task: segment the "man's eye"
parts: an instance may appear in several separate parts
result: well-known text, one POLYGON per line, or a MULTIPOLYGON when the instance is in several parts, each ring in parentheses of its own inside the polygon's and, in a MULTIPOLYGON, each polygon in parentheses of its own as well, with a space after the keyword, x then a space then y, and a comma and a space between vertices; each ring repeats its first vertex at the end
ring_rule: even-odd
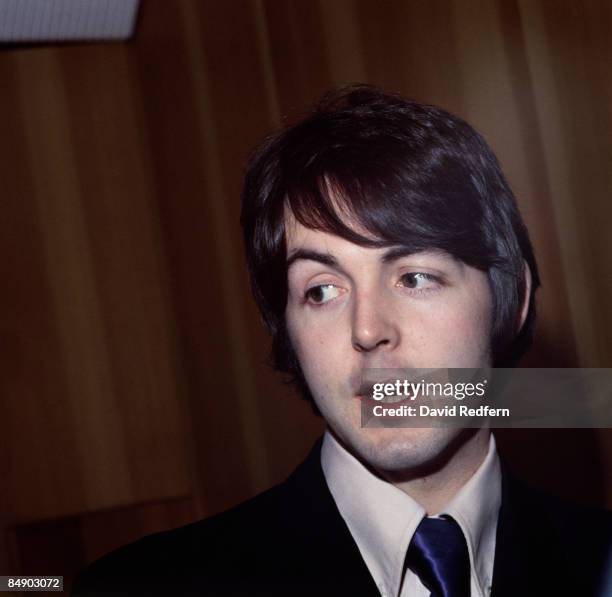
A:
POLYGON ((414 290, 425 290, 434 286, 436 282, 436 278, 429 274, 419 272, 411 273, 407 273, 401 276, 399 284, 406 288, 414 290))
POLYGON ((313 287, 306 291, 305 296, 306 300, 316 304, 323 304, 339 296, 341 292, 339 288, 331 284, 326 284, 313 287))

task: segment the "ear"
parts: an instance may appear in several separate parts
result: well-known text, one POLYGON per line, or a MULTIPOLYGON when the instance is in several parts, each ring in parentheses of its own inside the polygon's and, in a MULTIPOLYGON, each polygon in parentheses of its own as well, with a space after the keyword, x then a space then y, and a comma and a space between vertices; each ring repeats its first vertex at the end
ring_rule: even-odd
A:
POLYGON ((518 334, 521 330, 525 322, 529 310, 532 282, 532 278, 530 269, 527 263, 523 259, 524 269, 524 279, 525 277, 524 293, 522 298, 522 302, 517 323, 517 328, 516 333, 518 334))

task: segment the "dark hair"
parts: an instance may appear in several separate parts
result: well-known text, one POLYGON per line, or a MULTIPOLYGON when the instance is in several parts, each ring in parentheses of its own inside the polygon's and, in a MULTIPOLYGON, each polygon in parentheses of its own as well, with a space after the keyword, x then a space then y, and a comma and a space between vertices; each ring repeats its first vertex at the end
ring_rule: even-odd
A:
POLYGON ((254 296, 272 336, 272 359, 275 369, 287 373, 308 399, 310 394, 288 336, 284 316, 287 298, 287 276, 284 219, 286 205, 301 225, 335 234, 360 246, 377 247, 404 245, 416 251, 435 248, 444 250, 467 264, 487 273, 493 298, 493 325, 491 343, 494 366, 514 366, 531 343, 535 316, 535 292, 540 282, 532 247, 513 195, 496 158, 482 137, 465 121, 437 107, 421 104, 369 86, 352 86, 326 95, 307 118, 267 138, 253 154, 246 172, 241 215, 247 259, 254 296), (516 328, 525 288, 523 259, 531 270, 532 282, 527 319, 517 335, 516 328), (361 236, 346 224, 346 214, 376 239, 361 236))

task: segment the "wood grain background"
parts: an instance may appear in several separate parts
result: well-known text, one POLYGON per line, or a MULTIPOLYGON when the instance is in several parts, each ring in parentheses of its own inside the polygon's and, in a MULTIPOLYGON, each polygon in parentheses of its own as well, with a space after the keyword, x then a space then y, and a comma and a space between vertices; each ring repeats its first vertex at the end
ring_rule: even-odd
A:
MULTIPOLYGON (((238 220, 241 176, 249 150, 271 129, 297 118, 328 88, 355 81, 377 84, 459 113, 483 132, 502 162, 532 235, 543 278, 537 341, 526 365, 612 367, 612 7, 607 1, 494 0, 229 0, 144 0, 135 36, 129 43, 52 45, 0 48, 0 280, 0 452, 0 569, 7 573, 72 575, 82 564, 133 538, 222 510, 284 478, 323 429, 306 404, 294 397, 265 364, 269 342, 248 291, 238 220)), ((499 439, 512 465, 529 480, 566 497, 612 508, 612 435, 607 431, 504 432, 499 439)))

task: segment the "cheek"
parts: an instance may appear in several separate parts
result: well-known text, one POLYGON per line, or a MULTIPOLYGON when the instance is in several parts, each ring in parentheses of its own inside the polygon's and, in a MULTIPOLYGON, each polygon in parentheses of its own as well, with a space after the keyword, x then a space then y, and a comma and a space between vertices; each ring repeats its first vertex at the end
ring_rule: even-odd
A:
POLYGON ((301 366, 305 373, 313 366, 313 361, 317 361, 317 358, 325 344, 325 336, 323 331, 305 321, 303 317, 296 317, 289 307, 286 312, 286 319, 289 336, 301 366))
POLYGON ((488 287, 485 292, 454 297, 452 301, 441 303, 423 315, 413 332, 414 343, 419 345, 421 357, 432 366, 471 367, 489 358, 491 334, 491 302, 488 287))
POLYGON ((469 362, 488 354, 490 350, 491 334, 491 303, 488 294, 469 297, 462 303, 462 308, 450 313, 449 319, 446 323, 446 329, 450 336, 455 354, 461 354, 468 362, 467 366, 471 366, 469 362))
POLYGON ((312 382, 313 378, 320 380, 326 379, 330 373, 337 371, 346 359, 347 353, 347 348, 344 341, 345 336, 339 326, 337 319, 328 321, 322 318, 316 320, 303 317, 296 317, 288 307, 286 312, 287 330, 301 367, 308 381, 312 382))
POLYGON ((287 329, 293 346, 296 352, 300 358, 316 351, 313 345, 321 346, 323 342, 323 334, 314 327, 310 325, 301 318, 296 317, 290 309, 287 309, 286 314, 287 329))

